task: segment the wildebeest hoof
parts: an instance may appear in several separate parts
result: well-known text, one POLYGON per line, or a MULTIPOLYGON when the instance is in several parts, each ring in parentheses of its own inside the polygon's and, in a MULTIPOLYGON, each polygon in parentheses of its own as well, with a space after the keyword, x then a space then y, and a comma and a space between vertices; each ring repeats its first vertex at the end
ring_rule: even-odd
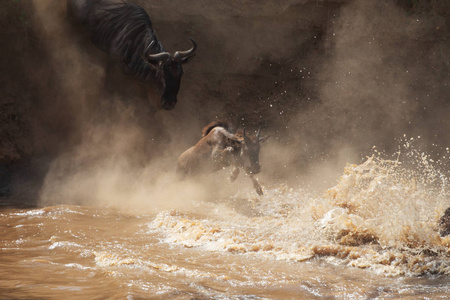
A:
POLYGON ((260 187, 256 189, 257 194, 260 196, 264 195, 263 194, 262 188, 260 187))

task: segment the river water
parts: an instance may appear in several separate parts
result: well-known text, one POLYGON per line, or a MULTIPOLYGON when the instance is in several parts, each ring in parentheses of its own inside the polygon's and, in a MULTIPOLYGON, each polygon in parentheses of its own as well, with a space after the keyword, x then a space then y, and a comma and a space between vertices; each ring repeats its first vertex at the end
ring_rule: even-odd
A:
POLYGON ((265 187, 265 195, 257 198, 252 190, 243 190, 225 198, 194 201, 187 207, 134 212, 107 205, 44 205, 38 208, 3 208, 0 212, 0 226, 2 233, 0 248, 0 299, 336 299, 448 299, 450 295, 450 237, 440 238, 436 228, 439 217, 450 204, 446 177, 437 168, 441 162, 432 160, 422 153, 416 152, 408 167, 397 159, 389 160, 375 154, 359 165, 347 165, 336 185, 318 193, 281 184, 265 187))

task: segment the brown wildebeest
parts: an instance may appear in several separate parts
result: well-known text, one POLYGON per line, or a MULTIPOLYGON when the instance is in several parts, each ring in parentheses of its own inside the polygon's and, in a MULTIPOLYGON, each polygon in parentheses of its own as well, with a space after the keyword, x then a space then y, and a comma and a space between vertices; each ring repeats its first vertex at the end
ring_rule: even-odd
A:
POLYGON ((259 196, 263 194, 261 186, 253 176, 261 171, 259 160, 260 144, 268 139, 269 136, 260 138, 260 128, 255 137, 250 137, 246 135, 245 129, 235 134, 230 131, 228 122, 218 121, 210 124, 202 130, 202 139, 194 146, 182 153, 177 162, 177 173, 183 178, 187 175, 194 175, 209 172, 214 172, 227 167, 233 166, 232 174, 230 178, 232 182, 237 179, 239 172, 239 168, 243 168, 252 181, 255 189, 259 196))

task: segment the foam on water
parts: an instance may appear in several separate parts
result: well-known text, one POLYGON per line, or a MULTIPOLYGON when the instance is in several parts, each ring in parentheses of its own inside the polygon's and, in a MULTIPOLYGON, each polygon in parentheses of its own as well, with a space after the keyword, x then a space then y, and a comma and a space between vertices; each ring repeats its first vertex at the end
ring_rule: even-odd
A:
MULTIPOLYGON (((448 292, 448 276, 450 272, 450 237, 443 238, 438 235, 437 223, 444 210, 449 206, 447 180, 445 160, 433 160, 413 146, 409 139, 393 159, 376 152, 359 165, 348 165, 333 188, 318 193, 281 184, 265 188, 265 195, 257 199, 251 187, 245 184, 236 195, 211 197, 207 202, 203 197, 185 209, 167 210, 151 215, 126 213, 104 207, 65 205, 50 206, 39 209, 14 209, 2 211, 1 225, 6 229, 1 248, 4 292, 11 289, 10 298, 29 298, 38 293, 43 297, 64 295, 71 289, 82 298, 90 298, 101 293, 105 298, 124 299, 129 295, 146 298, 156 295, 165 298, 240 298, 244 295, 271 299, 329 297, 362 298, 406 296, 415 297, 424 293, 445 299, 448 292), (439 276, 407 277, 422 274, 444 274, 439 276), (383 275, 408 275, 393 278, 383 275), (17 293, 19 281, 24 287, 17 293)), ((176 203, 183 201, 184 194, 176 203)))
POLYGON ((437 228, 438 218, 450 204, 447 176, 442 171, 448 152, 437 161, 414 147, 414 139, 404 139, 394 159, 389 159, 375 150, 373 155, 360 165, 347 165, 337 184, 319 196, 300 189, 291 189, 283 185, 267 189, 265 195, 258 200, 238 200, 250 202, 241 204, 250 207, 251 213, 242 213, 226 203, 204 203, 204 213, 200 215, 175 211, 161 212, 149 225, 149 229, 162 231, 166 243, 198 248, 206 251, 231 252, 240 255, 263 257, 270 259, 300 261, 321 257, 331 263, 370 269, 377 273, 389 275, 450 274, 450 237, 440 237, 437 228))

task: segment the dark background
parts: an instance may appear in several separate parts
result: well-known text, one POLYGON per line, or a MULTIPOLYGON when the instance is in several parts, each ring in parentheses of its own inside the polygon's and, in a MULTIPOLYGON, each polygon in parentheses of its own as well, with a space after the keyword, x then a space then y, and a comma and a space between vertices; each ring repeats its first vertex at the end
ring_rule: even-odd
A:
MULTIPOLYGON (((107 159, 138 168, 158 159, 172 160, 200 138, 201 128, 214 119, 226 119, 254 131, 261 126, 271 137, 261 152, 264 176, 274 182, 301 183, 304 178, 317 178, 329 186, 347 163, 359 163, 376 148, 389 154, 396 152, 405 138, 413 137, 422 149, 431 155, 441 155, 450 144, 449 126, 450 100, 450 2, 435 0, 388 0, 382 1, 320 0, 246 1, 131 1, 144 7, 149 14, 158 37, 171 53, 191 47, 188 38, 193 37, 199 44, 197 56, 186 66, 175 111, 157 111, 142 94, 139 84, 108 65, 107 56, 94 47, 65 17, 65 1, 49 0, 5 0, 0 3, 0 194, 3 205, 35 205, 41 186, 56 158, 67 157, 63 169, 71 174, 107 159), (104 92, 113 79, 123 84, 114 84, 115 93, 112 98, 104 92)), ((173 167, 165 163, 164 173, 173 167)))

